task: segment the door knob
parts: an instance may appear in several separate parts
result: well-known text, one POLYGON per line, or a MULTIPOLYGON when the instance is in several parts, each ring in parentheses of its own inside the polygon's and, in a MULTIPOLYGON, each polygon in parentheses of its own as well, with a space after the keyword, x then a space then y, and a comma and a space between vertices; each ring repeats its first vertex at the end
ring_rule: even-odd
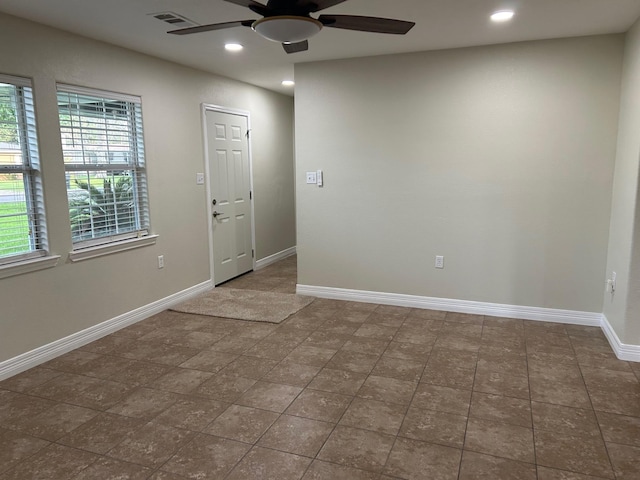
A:
POLYGON ((223 214, 221 213, 216 211, 215 210, 212 214, 214 218, 218 218, 216 217, 223 214))

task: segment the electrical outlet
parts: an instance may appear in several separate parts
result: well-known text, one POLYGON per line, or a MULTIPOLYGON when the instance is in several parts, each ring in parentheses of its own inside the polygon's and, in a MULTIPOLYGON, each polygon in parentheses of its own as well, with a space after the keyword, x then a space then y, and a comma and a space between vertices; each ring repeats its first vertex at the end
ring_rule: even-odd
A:
POLYGON ((158 258, 158 269, 160 269, 164 268, 164 257, 163 255, 159 255, 158 258))
POLYGON ((439 269, 443 269, 444 267, 444 256, 436 256, 435 259, 435 268, 439 269))

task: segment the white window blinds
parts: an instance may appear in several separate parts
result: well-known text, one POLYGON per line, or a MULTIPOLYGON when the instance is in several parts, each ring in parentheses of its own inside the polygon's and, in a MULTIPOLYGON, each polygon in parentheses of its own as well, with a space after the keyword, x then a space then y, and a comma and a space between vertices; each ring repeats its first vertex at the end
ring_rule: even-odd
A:
POLYGON ((40 173, 32 83, 27 79, 0 74, 0 265, 11 263, 47 254, 46 228, 42 184, 40 173))
POLYGON ((149 227, 149 222, 141 106, 140 98, 58 84, 58 105, 72 235, 75 249, 147 235, 149 227))

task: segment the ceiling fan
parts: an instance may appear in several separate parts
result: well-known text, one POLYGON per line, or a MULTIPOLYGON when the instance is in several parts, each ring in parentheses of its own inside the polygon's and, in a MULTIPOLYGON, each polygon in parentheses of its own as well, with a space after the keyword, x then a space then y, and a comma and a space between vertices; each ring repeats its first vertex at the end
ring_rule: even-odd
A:
POLYGON ((324 27, 379 33, 405 35, 416 23, 406 21, 384 18, 348 15, 320 15, 316 20, 311 14, 345 2, 346 0, 268 0, 266 5, 250 0, 223 0, 247 8, 264 18, 210 24, 169 31, 168 33, 178 35, 184 35, 236 27, 240 26, 249 27, 266 39, 281 43, 288 54, 309 50, 308 38, 318 33, 324 27))

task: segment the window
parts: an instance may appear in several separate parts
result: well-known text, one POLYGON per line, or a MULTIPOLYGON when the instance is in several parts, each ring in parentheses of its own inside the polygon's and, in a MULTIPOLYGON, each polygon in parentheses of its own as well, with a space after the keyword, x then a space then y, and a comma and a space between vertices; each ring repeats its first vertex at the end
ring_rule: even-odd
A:
POLYGON ((66 178, 70 220, 74 250, 148 235, 149 223, 141 108, 140 98, 58 84, 58 107, 66 178))
POLYGON ((41 176, 40 175, 32 84, 28 79, 4 75, 0 75, 0 266, 45 255, 47 254, 46 235, 41 176))

